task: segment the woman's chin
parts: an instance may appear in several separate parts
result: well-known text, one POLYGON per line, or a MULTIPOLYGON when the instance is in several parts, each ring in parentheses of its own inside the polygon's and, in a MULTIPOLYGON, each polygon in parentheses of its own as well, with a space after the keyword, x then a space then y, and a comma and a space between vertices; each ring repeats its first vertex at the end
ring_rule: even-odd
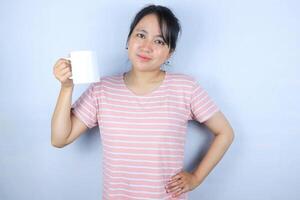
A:
POLYGON ((157 69, 152 66, 139 64, 137 62, 137 64, 132 67, 137 71, 145 72, 154 71, 157 69))

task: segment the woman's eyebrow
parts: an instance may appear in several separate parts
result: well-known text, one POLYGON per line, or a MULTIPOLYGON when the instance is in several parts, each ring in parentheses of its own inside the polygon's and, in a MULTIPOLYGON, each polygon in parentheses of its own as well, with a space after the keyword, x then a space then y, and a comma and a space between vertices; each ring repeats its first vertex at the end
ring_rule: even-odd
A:
MULTIPOLYGON (((143 32, 147 34, 149 33, 146 31, 147 30, 137 28, 136 31, 143 32)), ((163 39, 162 35, 160 34, 155 36, 155 37, 159 37, 163 39)))

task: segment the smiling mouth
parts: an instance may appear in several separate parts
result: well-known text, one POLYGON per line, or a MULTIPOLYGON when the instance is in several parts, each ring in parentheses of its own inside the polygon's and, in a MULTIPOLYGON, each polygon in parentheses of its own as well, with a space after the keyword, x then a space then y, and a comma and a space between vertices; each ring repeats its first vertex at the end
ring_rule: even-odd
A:
POLYGON ((140 58, 140 60, 144 61, 148 61, 152 59, 151 58, 144 56, 140 55, 136 55, 140 58))

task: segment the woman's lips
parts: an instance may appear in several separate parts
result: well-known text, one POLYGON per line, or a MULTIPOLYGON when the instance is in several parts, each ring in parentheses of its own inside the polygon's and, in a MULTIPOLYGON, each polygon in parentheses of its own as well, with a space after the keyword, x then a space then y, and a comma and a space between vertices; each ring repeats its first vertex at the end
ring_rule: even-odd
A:
POLYGON ((147 61, 151 60, 151 58, 141 55, 136 55, 143 61, 147 61))

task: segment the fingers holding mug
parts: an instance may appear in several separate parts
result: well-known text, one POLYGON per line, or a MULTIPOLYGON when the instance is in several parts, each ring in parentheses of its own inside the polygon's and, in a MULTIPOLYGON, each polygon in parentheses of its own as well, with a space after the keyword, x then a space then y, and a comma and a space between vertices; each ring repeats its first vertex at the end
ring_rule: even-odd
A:
POLYGON ((71 61, 65 58, 61 58, 55 63, 54 67, 53 72, 57 80, 58 79, 60 81, 63 86, 73 86, 73 80, 69 78, 72 77, 72 72, 71 61))

